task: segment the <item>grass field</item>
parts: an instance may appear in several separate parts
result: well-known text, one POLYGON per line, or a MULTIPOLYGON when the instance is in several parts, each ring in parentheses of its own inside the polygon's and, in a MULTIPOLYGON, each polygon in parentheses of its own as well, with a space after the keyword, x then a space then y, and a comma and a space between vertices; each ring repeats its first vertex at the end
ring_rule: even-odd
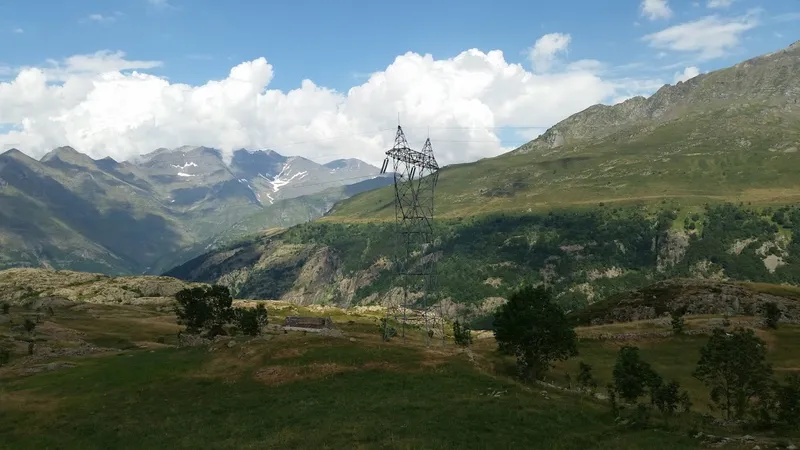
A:
MULTIPOLYGON (((379 339, 376 322, 381 313, 367 310, 356 313, 270 304, 272 324, 288 313, 332 315, 344 337, 275 332, 256 339, 236 338, 206 347, 174 348, 176 327, 170 314, 142 307, 82 305, 57 311, 38 325, 34 335, 39 347, 90 342, 110 349, 89 355, 43 359, 18 354, 9 366, 0 368, 0 433, 3 437, 2 448, 57 448, 72 449, 147 448, 365 448, 438 449, 446 448, 663 449, 701 448, 701 442, 688 436, 703 422, 698 414, 668 423, 655 418, 656 428, 636 431, 615 424, 607 404, 572 393, 517 383, 508 373, 514 362, 497 355, 492 337, 477 338, 471 353, 438 344, 426 349, 419 334, 412 332, 404 346, 398 338, 386 344, 379 339), (66 361, 74 366, 30 374, 26 369, 66 361)), ((697 404, 703 396, 701 386, 690 383, 690 373, 703 336, 642 341, 643 356, 668 378, 676 378, 690 389, 697 404)), ((579 357, 557 366, 547 377, 561 385, 565 369, 574 372, 579 359, 591 363, 602 386, 608 381, 618 342, 583 340, 579 357)), ((795 368, 800 362, 792 350, 800 335, 800 327, 787 326, 769 335, 772 356, 778 367, 795 368)), ((607 330, 579 329, 579 335, 650 327, 646 325, 623 324, 607 330)), ((9 323, 0 326, 0 336, 20 335, 9 323)), ((11 310, 16 324, 28 311, 11 310)))

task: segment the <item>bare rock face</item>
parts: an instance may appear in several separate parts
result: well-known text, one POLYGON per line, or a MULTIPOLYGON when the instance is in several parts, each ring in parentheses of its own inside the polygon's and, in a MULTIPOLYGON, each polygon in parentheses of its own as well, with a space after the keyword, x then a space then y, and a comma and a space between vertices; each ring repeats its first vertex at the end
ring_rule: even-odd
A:
POLYGON ((790 323, 800 323, 800 301, 774 293, 758 291, 743 284, 705 280, 674 279, 660 282, 648 287, 607 300, 598 308, 584 317, 584 321, 593 325, 654 319, 666 315, 675 310, 684 309, 689 315, 759 315, 764 305, 769 302, 775 302, 782 311, 782 321, 790 323))
POLYGON ((0 301, 6 301, 12 304, 27 305, 33 307, 64 306, 77 302, 116 304, 166 303, 171 301, 175 294, 185 288, 203 285, 199 283, 189 283, 169 277, 148 276, 112 277, 99 274, 44 269, 22 268, 0 271, 0 301))

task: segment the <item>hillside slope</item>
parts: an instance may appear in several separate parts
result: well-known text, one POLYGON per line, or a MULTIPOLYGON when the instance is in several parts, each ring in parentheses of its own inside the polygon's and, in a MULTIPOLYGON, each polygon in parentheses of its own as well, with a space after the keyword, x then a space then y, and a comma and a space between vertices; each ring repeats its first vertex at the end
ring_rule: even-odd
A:
MULTIPOLYGON (((560 207, 595 206, 600 202, 620 204, 636 202, 655 203, 667 198, 686 204, 701 204, 708 201, 742 201, 762 204, 795 202, 800 194, 800 185, 794 175, 800 167, 800 47, 800 41, 788 48, 743 62, 732 67, 701 75, 673 86, 667 85, 648 98, 637 97, 613 106, 595 105, 560 122, 533 141, 505 155, 472 163, 446 167, 441 171, 436 191, 436 214, 441 217, 473 216, 500 211, 522 212, 560 207)), ((393 192, 388 188, 359 195, 338 205, 325 220, 334 221, 383 220, 393 218, 393 192)))

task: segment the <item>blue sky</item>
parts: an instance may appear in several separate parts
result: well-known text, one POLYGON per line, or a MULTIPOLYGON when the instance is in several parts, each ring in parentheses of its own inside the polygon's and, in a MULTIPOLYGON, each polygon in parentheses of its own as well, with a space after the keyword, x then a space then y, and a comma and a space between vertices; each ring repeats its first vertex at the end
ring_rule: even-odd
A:
POLYGON ((413 133, 430 133, 443 163, 463 162, 498 155, 526 142, 561 120, 596 103, 613 104, 635 95, 650 95, 665 83, 670 84, 784 47, 800 39, 800 0, 577 0, 543 1, 409 0, 402 3, 371 0, 310 1, 88 0, 69 2, 0 0, 0 151, 16 147, 36 157, 59 145, 70 145, 97 158, 110 156, 120 160, 161 147, 206 145, 228 150, 238 148, 270 148, 315 159, 358 157, 379 165, 398 114, 413 133))
POLYGON ((318 1, 304 0, 263 2, 249 1, 173 0, 160 7, 147 0, 86 0, 71 2, 5 1, 0 4, 0 24, 6 44, 0 54, 0 63, 12 67, 41 64, 48 58, 57 59, 103 49, 124 50, 129 58, 162 61, 164 66, 151 72, 168 76, 172 80, 194 84, 225 77, 232 64, 262 56, 277 68, 271 87, 286 89, 297 87, 305 77, 321 85, 342 90, 362 81, 358 76, 386 68, 396 56, 409 51, 432 54, 436 59, 452 57, 466 49, 503 50, 507 61, 526 64, 525 50, 541 35, 552 32, 571 33, 570 59, 595 59, 615 65, 645 63, 660 67, 680 63, 686 56, 678 53, 662 59, 640 38, 669 26, 715 14, 725 17, 742 15, 752 8, 763 8, 762 25, 747 35, 742 46, 728 56, 701 64, 702 71, 726 66, 745 58, 780 48, 800 38, 800 2, 796 0, 738 0, 726 9, 708 9, 703 1, 670 1, 673 14, 668 20, 649 20, 641 15, 639 1, 560 0, 552 1, 408 0, 404 2, 365 0, 318 1), (795 12, 798 20, 779 21, 774 18, 795 12), (91 15, 103 15, 103 20, 90 20, 91 15))

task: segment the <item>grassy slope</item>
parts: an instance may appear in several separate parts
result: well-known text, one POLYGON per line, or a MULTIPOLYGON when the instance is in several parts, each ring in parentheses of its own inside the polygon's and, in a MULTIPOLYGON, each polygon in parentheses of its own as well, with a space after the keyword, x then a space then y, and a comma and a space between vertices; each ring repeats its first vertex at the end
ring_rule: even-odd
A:
MULTIPOLYGON (((55 316, 40 325, 39 339, 44 343, 53 330, 75 329, 97 345, 133 350, 113 351, 99 357, 70 358, 77 366, 29 376, 19 376, 20 360, 0 372, 0 426, 5 448, 165 448, 472 448, 517 448, 535 442, 542 448, 675 449, 700 447, 698 442, 686 437, 690 424, 679 421, 661 430, 631 431, 615 426, 605 405, 553 390, 546 397, 503 374, 513 362, 497 356, 491 339, 479 339, 474 346, 477 364, 453 348, 422 348, 417 334, 404 347, 398 339, 386 345, 379 341, 374 323, 378 313, 333 312, 334 320, 354 340, 295 333, 241 343, 233 347, 218 345, 214 350, 173 348, 154 341, 174 342, 175 327, 170 316, 142 307, 94 306, 57 310, 55 316)), ((702 344, 702 337, 651 340, 643 344, 643 355, 668 377, 686 383, 700 404, 703 392, 688 379, 695 358, 687 357, 702 344)), ((580 357, 593 365, 600 382, 607 382, 618 343, 583 341, 580 357)), ((789 350, 800 338, 800 327, 784 327, 770 335, 771 355, 778 365, 794 367, 799 363, 789 350)), ((286 306, 271 310, 273 324, 289 313, 328 315, 331 311, 286 306)), ((554 368, 549 379, 563 380, 563 369, 574 371, 578 358, 554 368)), ((0 335, 8 333, 7 326, 0 326, 0 335)), ((15 318, 24 311, 13 310, 15 318)))
MULTIPOLYGON (((800 187, 793 175, 800 163, 797 151, 784 153, 784 144, 800 141, 800 121, 796 115, 765 104, 753 104, 746 107, 695 112, 650 129, 636 128, 618 132, 602 139, 566 146, 549 151, 497 157, 472 163, 447 167, 441 171, 436 193, 436 214, 440 217, 472 216, 498 212, 524 212, 566 207, 572 208, 593 207, 602 202, 615 204, 654 203, 667 199, 687 207, 707 202, 740 201, 761 204, 779 204, 795 201, 800 195, 800 187)), ((392 187, 362 193, 339 204, 325 220, 337 221, 388 220, 394 217, 392 187)))

